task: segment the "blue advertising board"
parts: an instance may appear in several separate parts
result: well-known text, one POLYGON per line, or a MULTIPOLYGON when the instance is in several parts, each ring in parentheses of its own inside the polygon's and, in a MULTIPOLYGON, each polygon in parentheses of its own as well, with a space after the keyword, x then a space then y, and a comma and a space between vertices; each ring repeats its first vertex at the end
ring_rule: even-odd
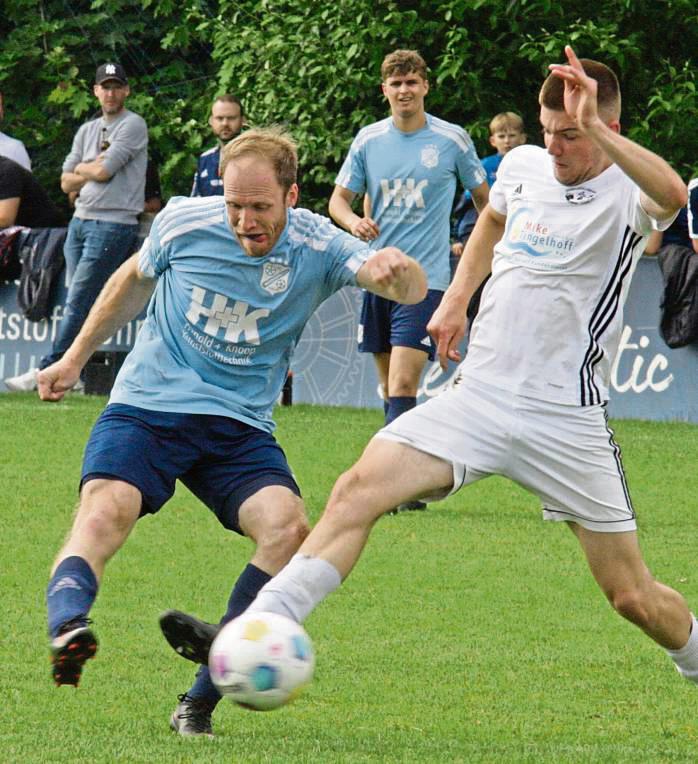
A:
MULTIPOLYGON (((612 369, 610 415, 616 418, 698 421, 698 345, 670 350, 663 341, 659 332, 662 277, 655 258, 643 258, 640 262, 626 303, 625 322, 620 350, 612 369)), ((361 292, 357 289, 344 289, 325 302, 311 318, 300 340, 292 362, 294 402, 382 408, 374 365, 370 355, 359 354, 355 348, 361 292)), ((35 323, 24 318, 16 304, 16 284, 0 285, 0 391, 5 390, 1 380, 33 368, 49 349, 62 316, 66 284, 60 283, 55 305, 49 318, 35 323)), ((421 401, 438 394, 448 382, 453 370, 442 373, 437 362, 426 366, 418 393, 421 401)), ((104 350, 122 351, 130 349, 141 322, 136 319, 123 328, 103 346, 104 350)))

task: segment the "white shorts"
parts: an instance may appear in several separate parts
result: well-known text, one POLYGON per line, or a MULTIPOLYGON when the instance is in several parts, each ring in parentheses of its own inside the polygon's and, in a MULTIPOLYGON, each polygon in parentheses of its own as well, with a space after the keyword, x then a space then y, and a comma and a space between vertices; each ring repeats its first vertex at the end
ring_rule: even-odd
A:
POLYGON ((542 499, 544 519, 573 521, 593 531, 616 532, 636 530, 636 522, 621 461, 620 449, 615 442, 603 405, 584 407, 558 404, 519 396, 466 379, 459 385, 405 413, 377 433, 375 437, 391 439, 450 462, 453 467, 454 484, 449 492, 422 498, 434 500, 456 492, 463 486, 493 474, 507 476, 542 499))

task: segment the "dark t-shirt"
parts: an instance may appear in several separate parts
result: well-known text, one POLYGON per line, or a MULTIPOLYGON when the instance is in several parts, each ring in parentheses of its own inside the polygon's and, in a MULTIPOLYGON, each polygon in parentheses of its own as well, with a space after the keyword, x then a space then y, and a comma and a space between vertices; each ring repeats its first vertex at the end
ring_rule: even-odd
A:
POLYGON ((9 158, 0 156, 0 200, 15 198, 20 199, 15 225, 33 228, 63 227, 66 222, 63 214, 49 198, 47 194, 31 172, 9 158))

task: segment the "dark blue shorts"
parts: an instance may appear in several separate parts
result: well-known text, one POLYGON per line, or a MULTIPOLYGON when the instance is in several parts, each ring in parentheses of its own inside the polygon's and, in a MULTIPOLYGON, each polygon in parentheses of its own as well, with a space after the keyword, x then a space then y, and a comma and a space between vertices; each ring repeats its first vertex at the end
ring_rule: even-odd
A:
POLYGON ((430 360, 435 360, 435 345, 425 329, 440 302, 444 292, 437 290, 428 290, 426 298, 420 303, 413 305, 404 305, 381 297, 365 291, 362 308, 359 329, 358 346, 359 352, 370 353, 387 353, 395 346, 408 347, 424 351, 430 360))
POLYGON ((95 424, 85 449, 80 486, 94 478, 118 479, 135 486, 142 494, 141 514, 154 513, 172 496, 177 478, 213 512, 224 527, 241 533, 238 522, 238 510, 243 502, 262 488, 270 485, 286 487, 300 497, 300 490, 292 475, 284 453, 271 434, 231 418, 220 416, 153 411, 122 404, 111 404, 105 409, 95 424))

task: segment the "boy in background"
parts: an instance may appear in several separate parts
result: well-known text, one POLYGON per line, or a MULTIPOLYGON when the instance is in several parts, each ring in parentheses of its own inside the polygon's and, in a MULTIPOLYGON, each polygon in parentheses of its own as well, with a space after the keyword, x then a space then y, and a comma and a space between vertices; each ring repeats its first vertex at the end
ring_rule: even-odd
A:
MULTIPOLYGON (((499 113, 492 118, 489 125, 489 141, 497 152, 482 159, 481 163, 486 173, 488 186, 492 187, 496 179, 496 174, 503 157, 513 148, 525 144, 527 139, 522 118, 516 113, 508 111, 499 113)), ((454 208, 451 236, 450 262, 451 278, 455 272, 467 240, 475 225, 478 215, 469 191, 465 190, 454 208)), ((486 278, 474 294, 468 306, 467 315, 471 324, 478 311, 482 290, 488 279, 486 278)))
MULTIPOLYGON (((490 189, 494 183, 497 170, 502 159, 511 149, 524 144, 527 139, 522 118, 514 112, 501 112, 491 119, 489 126, 489 143, 496 149, 496 153, 488 156, 480 161, 487 175, 487 181, 490 189)), ((452 228, 452 236, 451 255, 453 272, 477 218, 477 211, 474 206, 470 192, 465 190, 458 201, 454 209, 454 220, 452 228)))

